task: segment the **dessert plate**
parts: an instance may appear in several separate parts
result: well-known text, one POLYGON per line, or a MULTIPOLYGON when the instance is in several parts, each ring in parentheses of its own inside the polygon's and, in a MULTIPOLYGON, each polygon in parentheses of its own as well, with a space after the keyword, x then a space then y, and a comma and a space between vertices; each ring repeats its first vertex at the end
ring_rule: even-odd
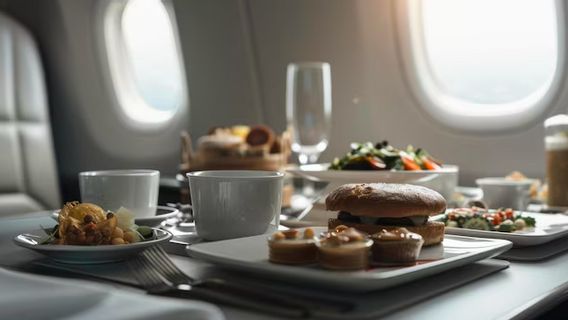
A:
POLYGON ((152 240, 148 240, 130 244, 118 245, 78 246, 79 245, 61 245, 41 244, 42 239, 46 237, 41 229, 32 234, 20 234, 13 239, 16 245, 33 250, 57 261, 65 263, 80 264, 93 264, 106 263, 124 260, 139 253, 148 247, 168 241, 172 238, 172 234, 164 230, 153 228, 156 238, 152 240))
MULTIPOLYGON (((135 218, 135 225, 141 226, 158 227, 164 221, 168 219, 178 217, 180 213, 178 209, 170 207, 164 206, 157 206, 156 212, 155 216, 149 217, 139 218, 135 218)), ((58 219, 59 211, 61 210, 56 210, 52 212, 52 217, 56 220, 58 219)))
MULTIPOLYGON (((274 264, 268 261, 268 254, 267 235, 260 235, 251 237, 197 244, 188 246, 186 250, 190 256, 207 261, 226 268, 237 270, 269 278, 275 278, 302 286, 311 285, 315 287, 331 288, 348 292, 364 292, 383 289, 391 287, 439 273, 480 260, 493 257, 506 251, 513 246, 510 241, 495 239, 483 239, 448 235, 441 245, 423 248, 416 265, 404 267, 385 267, 373 268, 363 271, 329 271, 316 266, 290 266, 274 264)), ((326 231, 328 228, 313 228, 316 233, 326 231)))
MULTIPOLYGON (((535 218, 536 222, 536 227, 510 233, 504 232, 479 230, 459 228, 445 227, 445 233, 448 234, 485 238, 504 239, 512 242, 515 247, 530 246, 540 245, 560 238, 568 236, 568 216, 563 214, 536 213, 532 212, 517 212, 524 216, 529 216, 535 218)), ((431 220, 441 220, 444 215, 438 215, 431 218, 431 220)))

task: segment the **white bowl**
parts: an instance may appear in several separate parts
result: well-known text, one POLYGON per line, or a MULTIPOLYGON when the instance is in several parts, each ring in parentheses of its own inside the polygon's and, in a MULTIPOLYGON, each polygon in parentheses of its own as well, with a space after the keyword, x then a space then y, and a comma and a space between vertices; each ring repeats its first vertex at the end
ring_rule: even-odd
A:
POLYGON ((533 179, 516 180, 512 180, 501 177, 487 177, 475 180, 477 184, 483 191, 483 200, 489 208, 495 209, 500 207, 511 208, 518 210, 525 210, 530 200, 530 188, 534 181, 533 179))
POLYGON ((330 182, 326 190, 331 190, 342 184, 351 183, 375 183, 379 182, 388 183, 406 183, 420 185, 433 189, 449 200, 454 192, 458 182, 458 176, 459 170, 458 166, 452 165, 444 165, 441 169, 437 170, 398 171, 382 170, 329 170, 329 163, 313 164, 287 168, 287 171, 295 175, 312 180, 330 182))
POLYGON ((216 171, 205 171, 191 172, 187 174, 189 181, 193 212, 197 234, 202 238, 208 240, 218 240, 250 236, 265 233, 268 229, 277 230, 279 224, 283 179, 283 173, 272 171, 220 170, 216 171))

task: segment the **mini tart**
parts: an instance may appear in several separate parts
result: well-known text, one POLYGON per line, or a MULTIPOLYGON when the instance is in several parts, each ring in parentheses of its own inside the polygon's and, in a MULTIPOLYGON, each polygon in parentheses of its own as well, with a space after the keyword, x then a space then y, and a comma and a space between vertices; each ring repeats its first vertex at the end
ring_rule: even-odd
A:
POLYGON ((415 264, 423 244, 424 244, 424 240, 421 235, 409 231, 405 228, 398 228, 387 230, 385 229, 370 236, 373 241, 372 252, 372 257, 373 265, 384 266, 389 266, 410 265, 415 264))
POLYGON ((374 234, 379 232, 384 229, 388 230, 392 230, 403 227, 409 231, 418 234, 422 236, 424 241, 424 246, 432 246, 440 244, 444 238, 445 225, 443 222, 430 220, 425 224, 420 226, 395 226, 381 225, 358 223, 342 221, 338 219, 332 218, 328 220, 328 229, 332 230, 333 229, 340 225, 344 225, 355 228, 369 234, 374 234))
POLYGON ((316 239, 313 231, 310 227, 304 230, 303 236, 300 236, 300 232, 297 230, 289 230, 275 233, 268 239, 269 253, 269 261, 273 263, 282 264, 295 265, 312 264, 317 262, 317 254, 316 239))
POLYGON ((317 243, 319 255, 319 262, 322 267, 333 270, 360 270, 367 269, 369 265, 369 257, 370 251, 373 241, 369 239, 367 235, 358 231, 353 228, 342 229, 340 232, 338 227, 335 231, 324 233, 321 238, 317 243))

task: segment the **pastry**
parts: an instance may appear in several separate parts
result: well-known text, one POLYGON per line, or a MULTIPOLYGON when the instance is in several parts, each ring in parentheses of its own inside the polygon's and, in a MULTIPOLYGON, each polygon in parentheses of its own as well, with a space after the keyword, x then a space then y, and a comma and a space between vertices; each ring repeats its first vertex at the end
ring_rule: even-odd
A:
POLYGON ((306 228, 301 235, 299 230, 294 229, 276 232, 268 239, 269 253, 269 261, 273 263, 295 265, 309 264, 317 262, 317 253, 316 240, 314 232, 312 228, 306 228))
POLYGON ((409 231, 405 228, 397 228, 389 230, 384 229, 370 236, 373 241, 372 252, 372 263, 375 265, 384 266, 411 265, 415 263, 417 259, 424 242, 423 238, 418 234, 409 231))
POLYGON ((369 264, 369 254, 373 241, 369 239, 365 233, 360 232, 353 228, 348 228, 344 226, 339 226, 333 231, 325 233, 321 236, 320 241, 316 243, 318 247, 319 258, 319 262, 321 266, 327 269, 338 270, 362 270, 367 268, 369 264))

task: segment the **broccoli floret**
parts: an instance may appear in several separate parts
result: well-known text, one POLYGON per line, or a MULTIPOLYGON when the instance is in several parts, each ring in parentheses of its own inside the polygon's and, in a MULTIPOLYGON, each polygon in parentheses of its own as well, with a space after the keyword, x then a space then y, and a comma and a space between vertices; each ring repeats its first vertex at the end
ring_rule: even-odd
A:
POLYGON ((489 223, 485 220, 481 218, 472 218, 467 221, 463 224, 463 228, 479 230, 484 230, 489 231, 490 229, 489 223))
POLYGON ((500 224, 498 228, 498 231, 503 232, 511 232, 515 231, 515 225, 512 220, 507 219, 500 224))

